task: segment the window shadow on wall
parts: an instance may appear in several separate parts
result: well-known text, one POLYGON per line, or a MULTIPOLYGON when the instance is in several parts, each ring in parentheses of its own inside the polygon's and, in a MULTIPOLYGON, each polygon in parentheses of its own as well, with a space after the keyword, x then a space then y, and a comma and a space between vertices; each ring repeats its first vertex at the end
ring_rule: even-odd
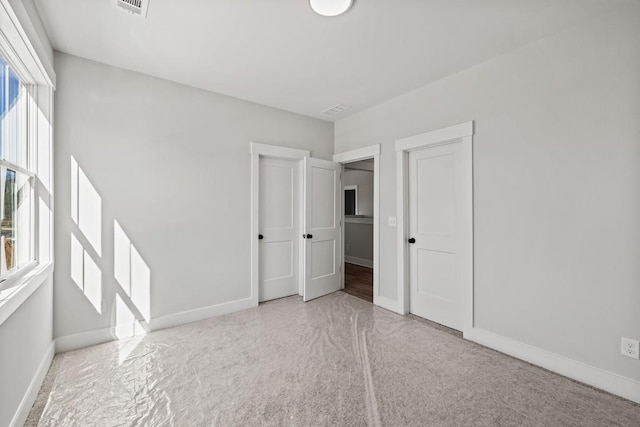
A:
POLYGON ((151 317, 151 270, 141 254, 117 219, 113 219, 113 280, 105 275, 105 270, 109 265, 108 254, 103 254, 103 244, 112 242, 103 242, 103 199, 75 158, 71 155, 71 218, 75 226, 71 231, 70 254, 71 265, 70 274, 72 280, 83 293, 86 299, 99 315, 109 315, 111 334, 117 340, 131 340, 119 346, 119 360, 121 364, 150 329, 149 324, 151 317), (105 289, 105 284, 113 283, 107 291, 114 291, 110 295, 105 289), (104 301, 110 301, 108 308, 104 301))

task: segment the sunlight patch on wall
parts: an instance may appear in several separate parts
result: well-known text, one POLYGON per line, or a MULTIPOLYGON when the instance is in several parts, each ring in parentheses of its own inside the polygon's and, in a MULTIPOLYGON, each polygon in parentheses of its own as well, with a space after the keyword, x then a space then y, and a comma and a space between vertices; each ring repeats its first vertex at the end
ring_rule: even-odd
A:
POLYGON ((151 292, 151 271, 141 255, 122 228, 118 221, 114 219, 114 276, 122 288, 124 292, 129 298, 144 320, 150 322, 151 312, 150 302, 151 292))
POLYGON ((83 293, 87 299, 98 313, 102 315, 102 273, 99 267, 82 245, 73 233, 71 235, 71 258, 70 256, 71 265, 70 274, 73 281, 83 293))
POLYGON ((128 238, 117 221, 114 221, 114 277, 127 295, 131 295, 130 278, 130 248, 131 244, 128 238))
POLYGON ((84 272, 83 266, 84 260, 84 249, 81 244, 75 236, 71 233, 71 278, 79 288, 80 290, 84 290, 83 289, 84 278, 83 280, 84 272))
POLYGON ((102 296, 102 277, 100 268, 86 251, 84 251, 84 294, 94 307, 98 313, 102 312, 101 308, 102 296))
POLYGON ((150 293, 151 273, 150 269, 144 261, 142 257, 133 245, 131 247, 131 299, 142 315, 148 323, 150 320, 150 293))
POLYGON ((115 328, 114 330, 115 336, 119 339, 123 339, 146 334, 146 331, 136 317, 132 310, 128 307, 126 302, 123 299, 121 295, 116 294, 115 328))
POLYGON ((73 156, 71 156, 71 217, 78 226, 81 231, 98 255, 101 256, 102 242, 102 199, 101 197, 73 156))

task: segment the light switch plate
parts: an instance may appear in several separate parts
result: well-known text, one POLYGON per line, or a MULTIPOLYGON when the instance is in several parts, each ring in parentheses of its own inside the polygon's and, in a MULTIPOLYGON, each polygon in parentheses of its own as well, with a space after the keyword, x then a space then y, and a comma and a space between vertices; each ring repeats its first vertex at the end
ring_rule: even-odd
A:
POLYGON ((396 227, 397 221, 396 222, 396 217, 388 217, 388 226, 391 227, 396 227))

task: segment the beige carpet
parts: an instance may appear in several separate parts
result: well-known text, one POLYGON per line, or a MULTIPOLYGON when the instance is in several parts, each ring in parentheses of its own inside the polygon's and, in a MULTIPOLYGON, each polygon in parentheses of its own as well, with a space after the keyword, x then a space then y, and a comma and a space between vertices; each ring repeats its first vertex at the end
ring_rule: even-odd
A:
POLYGON ((281 426, 425 426, 524 425, 547 426, 640 426, 640 406, 466 341, 415 318, 400 316, 340 292, 305 304, 297 296, 274 301, 249 310, 154 333, 125 342, 114 342, 58 355, 26 425, 55 426, 281 426))

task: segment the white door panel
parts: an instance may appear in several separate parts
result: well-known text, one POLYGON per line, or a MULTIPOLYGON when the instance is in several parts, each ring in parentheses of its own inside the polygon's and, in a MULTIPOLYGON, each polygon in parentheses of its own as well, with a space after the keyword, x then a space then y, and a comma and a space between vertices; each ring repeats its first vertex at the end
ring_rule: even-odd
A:
POLYGON ((409 235, 416 241, 409 246, 410 282, 410 312, 458 330, 463 328, 463 306, 462 287, 464 279, 464 271, 460 267, 460 253, 463 242, 464 212, 464 176, 461 160, 461 143, 456 143, 409 152, 409 235))
POLYGON ((293 295, 298 293, 298 224, 299 220, 298 215, 298 162, 290 160, 265 158, 261 157, 259 167, 260 178, 259 183, 259 227, 261 238, 259 245, 259 302, 293 295))
POLYGON ((303 293, 304 302, 341 289, 340 276, 341 238, 340 221, 341 216, 340 165, 329 161, 311 158, 305 158, 305 200, 304 253, 305 265, 303 293))

